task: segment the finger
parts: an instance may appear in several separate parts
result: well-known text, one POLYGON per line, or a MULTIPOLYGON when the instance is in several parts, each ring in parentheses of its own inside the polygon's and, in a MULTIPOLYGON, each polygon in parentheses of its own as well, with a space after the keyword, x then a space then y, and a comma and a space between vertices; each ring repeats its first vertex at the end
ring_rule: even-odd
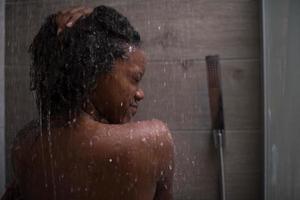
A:
POLYGON ((58 29, 58 33, 62 31, 65 27, 66 23, 70 20, 72 16, 70 15, 65 16, 67 15, 60 15, 56 17, 56 22, 58 29))
POLYGON ((85 7, 83 10, 83 11, 86 16, 92 13, 94 9, 94 8, 89 7, 85 7))
POLYGON ((56 21, 58 26, 58 28, 57 35, 65 29, 65 27, 69 27, 69 28, 73 26, 79 18, 83 16, 87 16, 93 12, 94 8, 82 6, 64 10, 57 13, 56 21))
POLYGON ((67 27, 71 27, 75 24, 78 19, 84 15, 85 14, 81 12, 77 12, 77 13, 73 15, 69 21, 68 21, 66 25, 67 27))
POLYGON ((61 33, 65 28, 66 26, 66 24, 70 19, 72 16, 70 15, 68 16, 61 16, 56 18, 57 30, 57 34, 58 36, 60 32, 61 33))
POLYGON ((78 12, 86 14, 84 13, 87 12, 87 13, 91 10, 86 8, 88 7, 82 6, 78 6, 80 7, 76 7, 74 8, 68 9, 58 12, 57 16, 61 16, 65 19, 63 20, 62 20, 65 24, 71 19, 74 14, 78 13, 78 12), (84 11, 85 9, 86 11, 84 11))
POLYGON ((65 9, 59 12, 63 13, 61 14, 73 13, 78 11, 79 10, 83 9, 85 7, 83 6, 76 6, 74 7, 65 9))
POLYGON ((73 25, 74 24, 75 24, 77 20, 83 16, 88 16, 92 11, 93 13, 93 8, 87 7, 82 8, 84 9, 77 10, 77 12, 72 15, 72 16, 67 23, 67 27, 72 27, 73 25))

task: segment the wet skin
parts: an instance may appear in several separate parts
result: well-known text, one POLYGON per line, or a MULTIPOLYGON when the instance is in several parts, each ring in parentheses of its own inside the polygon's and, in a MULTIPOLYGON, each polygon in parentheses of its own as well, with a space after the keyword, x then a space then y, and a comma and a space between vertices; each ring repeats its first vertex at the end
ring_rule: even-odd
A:
POLYGON ((136 112, 138 107, 138 102, 144 98, 144 94, 143 90, 139 86, 139 84, 145 71, 145 64, 146 62, 144 52, 141 50, 132 46, 127 46, 128 55, 121 59, 117 59, 111 73, 105 74, 100 76, 97 81, 97 86, 91 95, 90 100, 92 104, 98 112, 99 115, 103 117, 111 123, 115 124, 128 122, 131 118, 136 112))
POLYGON ((130 122, 131 117, 136 113, 138 102, 144 98, 144 93, 138 85, 145 70, 145 55, 140 49, 128 46, 128 57, 116 60, 112 72, 98 77, 97 86, 91 93, 89 101, 80 114, 69 126, 64 122, 60 116, 54 116, 51 121, 51 131, 43 130, 41 134, 38 123, 32 122, 19 133, 12 150, 12 158, 16 176, 25 199, 51 199, 110 200, 156 200, 160 199, 167 200, 172 199, 172 187, 174 167, 174 146, 170 132, 165 124, 158 120, 135 122, 130 122))

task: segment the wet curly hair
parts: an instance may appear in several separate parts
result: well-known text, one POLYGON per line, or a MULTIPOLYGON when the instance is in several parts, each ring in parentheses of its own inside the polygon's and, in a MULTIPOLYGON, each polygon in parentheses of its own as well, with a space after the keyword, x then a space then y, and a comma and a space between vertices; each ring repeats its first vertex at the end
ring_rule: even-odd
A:
POLYGON ((127 18, 122 15, 114 9, 106 6, 98 6, 88 17, 83 17, 76 22, 73 27, 67 28, 57 36, 56 15, 50 15, 46 20, 35 37, 29 49, 31 55, 32 63, 30 69, 30 89, 35 92, 36 101, 41 116, 51 112, 51 115, 60 114, 67 112, 75 112, 80 108, 87 98, 89 93, 96 85, 97 75, 111 72, 115 59, 126 57, 127 52, 125 49, 126 44, 133 45, 139 47, 140 43, 140 36, 130 23, 127 18))

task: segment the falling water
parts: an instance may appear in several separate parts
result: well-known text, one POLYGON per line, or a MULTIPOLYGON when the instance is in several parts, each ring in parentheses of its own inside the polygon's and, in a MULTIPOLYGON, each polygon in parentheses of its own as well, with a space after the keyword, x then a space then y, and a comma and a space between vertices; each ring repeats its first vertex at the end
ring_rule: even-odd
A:
POLYGON ((52 147, 53 147, 51 131, 51 121, 50 116, 51 118, 51 112, 49 108, 47 109, 49 109, 47 115, 47 128, 48 138, 49 148, 50 162, 51 170, 52 182, 53 192, 53 196, 54 200, 56 200, 56 185, 54 169, 53 160, 54 162, 53 155, 53 151, 52 147))
MULTIPOLYGON (((42 161, 43 169, 47 169, 44 167, 46 167, 45 162, 44 144, 43 137, 43 127, 42 110, 42 101, 39 106, 39 122, 40 134, 40 138, 42 153, 42 161)), ((46 189, 48 186, 48 180, 46 170, 42 170, 44 171, 45 187, 46 189)))
MULTIPOLYGON (((182 71, 179 63, 187 59, 196 60, 202 59, 204 53, 217 50, 231 58, 247 58, 246 52, 255 52, 256 36, 249 36, 256 30, 246 31, 250 27, 255 27, 256 1, 241 1, 237 3, 210 1, 163 1, 156 5, 151 1, 141 0, 143 1, 103 1, 122 9, 129 19, 135 24, 137 29, 144 33, 142 38, 149 61, 146 72, 147 79, 144 79, 146 96, 145 101, 141 103, 141 110, 140 119, 157 118, 163 121, 168 121, 179 152, 176 158, 178 162, 177 168, 179 176, 176 181, 178 194, 198 194, 202 193, 201 187, 214 188, 213 180, 214 176, 213 159, 209 150, 211 141, 206 134, 208 113, 206 111, 208 106, 206 100, 207 92, 203 84, 205 80, 205 73, 202 69, 201 62, 197 63, 197 67, 191 66, 188 62, 188 68, 182 71), (201 169, 196 169, 201 162, 201 169), (201 180, 209 180, 205 184, 201 180), (197 185, 193 183, 199 183, 204 185, 197 185), (254 44, 249 46, 244 44, 254 44)), ((9 85, 14 78, 15 72, 23 72, 24 69, 17 68, 17 60, 27 56, 24 43, 29 42, 36 31, 37 26, 45 15, 54 12, 54 6, 56 11, 63 8, 60 1, 52 2, 48 0, 40 1, 33 1, 29 4, 15 0, 15 4, 10 3, 6 6, 8 12, 6 21, 9 27, 17 27, 7 29, 6 53, 7 63, 12 66, 8 71, 8 93, 9 97, 17 91, 9 85), (43 7, 43 12, 37 12, 39 6, 43 7), (23 30, 24 37, 18 37, 23 30), (22 19, 26 19, 24 28, 22 19)), ((55 144, 53 128, 50 119, 51 112, 49 111, 43 120, 42 105, 39 105, 41 155, 45 188, 53 193, 54 199, 59 199, 59 188, 55 174, 59 175, 55 165, 55 144)), ((31 116, 33 108, 23 108, 18 101, 12 111, 12 103, 7 101, 9 125, 14 124, 24 124, 18 112, 24 110, 28 113, 23 116, 31 116), (17 117, 11 117, 13 113, 17 117)), ((239 119, 239 116, 249 116, 244 113, 236 117, 234 114, 243 112, 243 110, 232 110, 237 124, 247 120, 251 123, 251 119, 239 119)), ((251 87, 255 80, 244 80, 232 89, 243 89, 243 82, 251 87)), ((99 138, 95 136, 87 145, 92 148, 96 148, 96 143, 99 138)), ((127 136, 129 141, 135 141, 135 131, 131 130, 127 136)), ((119 162, 115 157, 109 157, 104 161, 113 164, 119 162)), ((163 150, 168 144, 158 141, 157 146, 163 150)), ((67 1, 62 4, 66 7, 80 1, 67 1)), ((236 91, 237 96, 241 94, 243 99, 249 95, 244 92, 236 91)), ((67 190, 75 193, 79 188, 74 185, 67 190)), ((141 139, 142 143, 147 144, 151 140, 146 137, 141 139)), ((21 97, 28 98, 22 87, 21 97)), ((242 158, 246 157, 237 150, 236 155, 242 158)), ((108 129, 105 135, 112 136, 113 132, 108 129)), ((119 107, 126 107, 126 102, 120 102, 119 107)), ((226 68, 227 73, 235 66, 226 68)), ((192 198, 188 195, 180 199, 187 199, 192 198)), ((173 170, 173 165, 168 165, 169 170, 173 170)), ((75 122, 76 118, 71 118, 70 123, 75 122)), ((26 66, 25 61, 18 65, 26 66)), ((249 96, 257 93, 252 90, 249 96)), ((249 67, 251 78, 253 71, 249 67)), ((15 77, 25 82, 22 77, 15 77)), ((240 105, 232 105, 234 109, 240 105)), ((85 187, 81 187, 81 191, 85 191, 85 187)), ((232 65, 231 60, 229 58, 228 63, 232 65)), ((129 52, 133 50, 130 46, 129 52)), ((249 68, 245 65, 243 69, 249 68)))

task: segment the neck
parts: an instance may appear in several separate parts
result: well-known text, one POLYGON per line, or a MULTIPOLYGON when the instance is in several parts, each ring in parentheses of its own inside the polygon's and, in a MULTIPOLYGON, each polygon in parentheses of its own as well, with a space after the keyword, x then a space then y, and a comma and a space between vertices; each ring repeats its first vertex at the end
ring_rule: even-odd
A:
POLYGON ((102 116, 100 114, 93 104, 89 101, 87 101, 82 107, 81 109, 76 111, 77 112, 70 112, 72 113, 66 112, 62 113, 48 116, 50 117, 49 119, 47 115, 42 117, 43 123, 47 123, 49 122, 54 125, 54 124, 58 126, 63 126, 67 125, 71 126, 77 123, 82 117, 85 118, 89 118, 95 121, 106 124, 109 124, 109 121, 102 116))
POLYGON ((101 123, 109 124, 109 122, 106 118, 102 116, 92 103, 93 102, 87 101, 84 105, 83 107, 82 105, 82 112, 90 116, 92 119, 101 123))

